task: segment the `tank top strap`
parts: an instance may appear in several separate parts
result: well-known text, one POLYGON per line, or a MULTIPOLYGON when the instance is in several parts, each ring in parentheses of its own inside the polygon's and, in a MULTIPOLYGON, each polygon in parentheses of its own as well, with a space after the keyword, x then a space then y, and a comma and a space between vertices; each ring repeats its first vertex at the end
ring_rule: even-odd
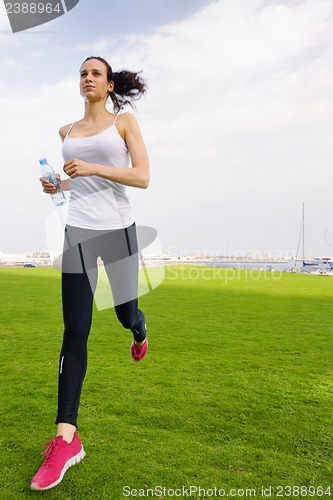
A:
POLYGON ((66 136, 67 138, 69 134, 73 127, 75 123, 74 121, 70 126, 66 134, 66 136))
POLYGON ((119 115, 120 114, 116 114, 115 118, 112 125, 113 127, 116 123, 117 119, 119 115))

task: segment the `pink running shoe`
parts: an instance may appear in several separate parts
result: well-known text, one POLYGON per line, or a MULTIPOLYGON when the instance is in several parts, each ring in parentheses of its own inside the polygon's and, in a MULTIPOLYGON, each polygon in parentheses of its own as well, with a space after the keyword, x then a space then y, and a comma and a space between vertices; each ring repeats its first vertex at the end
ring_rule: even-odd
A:
POLYGON ((43 463, 31 482, 31 490, 46 490, 55 486, 61 482, 66 471, 72 466, 79 462, 84 458, 85 454, 78 435, 75 431, 73 441, 69 444, 60 436, 59 436, 43 445, 48 447, 42 454, 46 457, 43 463))
POLYGON ((131 352, 133 360, 138 362, 140 361, 144 358, 148 350, 148 342, 147 338, 146 338, 142 346, 139 346, 133 341, 131 345, 131 352))

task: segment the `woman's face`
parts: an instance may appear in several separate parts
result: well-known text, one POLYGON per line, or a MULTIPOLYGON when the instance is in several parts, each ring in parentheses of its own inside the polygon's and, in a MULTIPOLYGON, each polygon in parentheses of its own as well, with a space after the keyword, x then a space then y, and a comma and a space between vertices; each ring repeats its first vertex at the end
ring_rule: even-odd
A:
POLYGON ((108 92, 112 91, 114 86, 113 82, 107 82, 107 69, 104 63, 96 59, 90 59, 82 64, 80 71, 80 94, 87 100, 93 102, 95 101, 106 100, 108 92))

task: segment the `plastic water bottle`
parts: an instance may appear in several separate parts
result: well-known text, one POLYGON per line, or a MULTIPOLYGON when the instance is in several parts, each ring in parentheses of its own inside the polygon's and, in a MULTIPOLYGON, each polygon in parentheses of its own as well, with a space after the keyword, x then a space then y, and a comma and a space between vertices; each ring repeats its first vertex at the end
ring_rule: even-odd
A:
POLYGON ((51 194, 51 198, 56 206, 62 206, 66 201, 66 199, 60 184, 57 178, 54 170, 51 165, 50 166, 45 158, 39 161, 41 166, 41 175, 56 186, 56 191, 51 194))

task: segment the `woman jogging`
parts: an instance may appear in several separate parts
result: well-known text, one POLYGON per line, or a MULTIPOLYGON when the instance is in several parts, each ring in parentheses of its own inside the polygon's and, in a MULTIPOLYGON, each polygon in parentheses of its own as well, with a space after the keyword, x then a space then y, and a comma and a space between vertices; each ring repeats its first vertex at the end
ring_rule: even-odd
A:
MULTIPOLYGON (((134 338, 130 348, 134 361, 141 361, 147 353, 148 346, 144 313, 138 308, 138 251, 135 222, 130 203, 126 194, 126 186, 147 188, 149 183, 149 160, 139 127, 134 116, 129 113, 118 114, 125 104, 141 97, 145 91, 145 84, 138 74, 125 71, 114 73, 108 63, 101 57, 88 57, 80 67, 80 92, 85 101, 85 113, 81 120, 62 127, 59 132, 63 142, 64 171, 69 178, 61 181, 62 189, 71 191, 62 258, 62 295, 64 334, 59 365, 57 432, 56 437, 48 443, 43 454, 46 458, 31 482, 31 488, 35 490, 47 490, 59 484, 66 470, 84 458, 85 454, 76 430, 78 410, 82 386, 87 364, 87 342, 92 320, 93 297, 97 282, 97 258, 102 259, 111 286, 116 314, 123 327, 130 330, 134 338), (106 110, 106 102, 109 97, 112 101, 115 114, 106 110)), ((44 193, 55 192, 55 185, 41 178, 44 193)))

